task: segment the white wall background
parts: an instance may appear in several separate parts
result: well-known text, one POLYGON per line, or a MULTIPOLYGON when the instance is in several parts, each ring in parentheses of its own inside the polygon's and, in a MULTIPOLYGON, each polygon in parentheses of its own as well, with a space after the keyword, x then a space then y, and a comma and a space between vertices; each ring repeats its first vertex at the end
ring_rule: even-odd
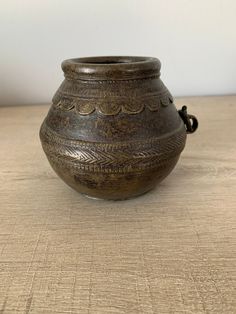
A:
POLYGON ((162 78, 174 96, 221 94, 236 93, 236 0, 231 0, 0 0, 0 37, 1 41, 0 56, 0 105, 31 104, 49 102, 63 78, 60 64, 62 60, 72 57, 99 55, 138 55, 157 56, 162 62, 162 78))

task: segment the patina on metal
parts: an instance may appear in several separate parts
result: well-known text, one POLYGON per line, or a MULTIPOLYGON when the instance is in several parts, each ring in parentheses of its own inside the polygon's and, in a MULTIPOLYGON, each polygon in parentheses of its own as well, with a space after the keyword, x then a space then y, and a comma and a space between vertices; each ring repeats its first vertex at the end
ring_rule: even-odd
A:
POLYGON ((40 129, 40 137, 44 151, 53 169, 67 184, 76 190, 91 197, 116 200, 134 197, 142 194, 150 190, 170 173, 176 164, 185 145, 187 133, 192 133, 197 129, 198 123, 195 117, 188 114, 186 106, 177 111, 173 102, 173 97, 160 79, 160 71, 161 65, 159 59, 147 57, 91 57, 66 60, 62 64, 65 78, 53 98, 51 108, 40 129))

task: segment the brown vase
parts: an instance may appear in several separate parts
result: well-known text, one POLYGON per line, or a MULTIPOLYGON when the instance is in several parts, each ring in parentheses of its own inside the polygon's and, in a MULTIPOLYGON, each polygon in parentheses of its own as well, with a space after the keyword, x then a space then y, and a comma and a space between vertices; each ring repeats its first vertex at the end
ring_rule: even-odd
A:
POLYGON ((160 79, 160 62, 157 58, 141 57, 92 57, 66 60, 62 64, 65 78, 53 98, 51 108, 40 129, 40 136, 43 148, 52 167, 59 176, 70 186, 79 192, 95 198, 114 199, 125 199, 143 194, 151 189, 168 175, 176 164, 185 145, 186 139, 186 134, 194 132, 198 125, 195 117, 187 114, 186 106, 179 111, 175 108, 171 94, 160 79))

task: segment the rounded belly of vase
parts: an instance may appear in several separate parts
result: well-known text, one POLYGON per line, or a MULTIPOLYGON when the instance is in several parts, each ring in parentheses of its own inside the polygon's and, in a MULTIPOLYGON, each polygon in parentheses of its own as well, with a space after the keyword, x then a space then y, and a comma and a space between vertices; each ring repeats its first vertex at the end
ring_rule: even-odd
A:
POLYGON ((175 166, 185 145, 186 137, 186 131, 182 122, 179 127, 173 131, 158 137, 153 137, 146 139, 121 142, 91 142, 74 139, 68 139, 61 136, 44 123, 41 128, 40 135, 43 148, 52 167, 59 176, 70 186, 77 191, 91 197, 98 198, 115 200, 131 198, 145 193, 150 190, 167 176, 175 166))

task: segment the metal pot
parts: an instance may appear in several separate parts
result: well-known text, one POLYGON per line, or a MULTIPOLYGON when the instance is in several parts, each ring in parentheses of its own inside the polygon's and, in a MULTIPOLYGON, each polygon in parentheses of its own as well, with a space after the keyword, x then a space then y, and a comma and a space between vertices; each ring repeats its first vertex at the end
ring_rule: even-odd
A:
POLYGON ((160 71, 161 65, 159 59, 147 57, 111 57, 94 57, 65 60, 62 64, 65 78, 53 98, 51 108, 40 129, 40 136, 43 148, 52 167, 55 171, 66 183, 77 191, 92 197, 117 200, 130 198, 147 192, 168 175, 176 164, 185 145, 187 133, 192 133, 197 129, 198 123, 195 117, 187 114, 186 106, 177 112, 171 94, 160 79, 160 71))

